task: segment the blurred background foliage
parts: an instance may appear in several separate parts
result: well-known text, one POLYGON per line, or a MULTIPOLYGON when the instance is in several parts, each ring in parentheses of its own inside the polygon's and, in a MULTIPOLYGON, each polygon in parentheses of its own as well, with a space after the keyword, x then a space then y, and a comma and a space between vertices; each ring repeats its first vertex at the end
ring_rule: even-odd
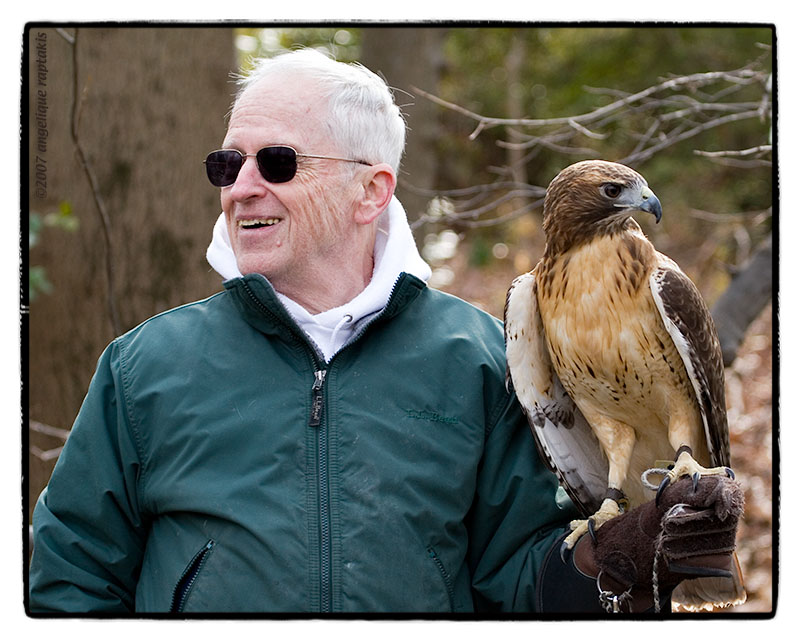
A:
MULTIPOLYGON (((38 244, 43 230, 47 228, 59 229, 68 232, 75 232, 79 226, 79 217, 73 214, 72 208, 68 202, 61 202, 57 211, 52 211, 44 214, 37 211, 31 211, 29 216, 28 233, 28 245, 31 249, 38 244)), ((46 268, 41 265, 30 265, 28 271, 29 299, 33 301, 41 294, 46 294, 52 291, 52 285, 48 277, 46 268)))

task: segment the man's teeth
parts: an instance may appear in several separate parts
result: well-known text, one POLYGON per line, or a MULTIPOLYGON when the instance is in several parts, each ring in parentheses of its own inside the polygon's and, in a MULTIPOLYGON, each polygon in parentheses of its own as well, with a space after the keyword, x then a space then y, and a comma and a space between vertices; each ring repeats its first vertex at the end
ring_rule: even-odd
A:
POLYGON ((280 220, 276 218, 266 218, 260 219, 239 220, 239 226, 245 228, 260 228, 266 226, 270 226, 275 224, 279 222, 280 220))

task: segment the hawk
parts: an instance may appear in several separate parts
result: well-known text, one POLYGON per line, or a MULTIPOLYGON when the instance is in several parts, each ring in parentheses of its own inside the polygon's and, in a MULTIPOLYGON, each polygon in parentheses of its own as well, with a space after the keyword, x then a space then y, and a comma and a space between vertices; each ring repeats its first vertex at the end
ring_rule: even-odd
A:
MULTIPOLYGON (((684 475, 726 474, 732 477, 721 350, 711 316, 697 288, 672 260, 655 249, 631 215, 639 211, 651 213, 658 224, 663 213, 660 202, 639 173, 621 164, 595 160, 575 163, 559 173, 548 186, 544 206, 543 227, 546 243, 543 256, 532 271, 515 279, 508 292, 505 313, 505 333, 509 379, 527 416, 540 452, 586 520, 573 521, 565 545, 570 548, 582 535, 622 512, 653 498, 655 466, 663 460, 661 488, 684 475)), ((687 607, 706 608, 740 603, 745 599, 741 575, 734 555, 731 579, 695 579, 681 585, 701 592, 684 596, 687 607)))

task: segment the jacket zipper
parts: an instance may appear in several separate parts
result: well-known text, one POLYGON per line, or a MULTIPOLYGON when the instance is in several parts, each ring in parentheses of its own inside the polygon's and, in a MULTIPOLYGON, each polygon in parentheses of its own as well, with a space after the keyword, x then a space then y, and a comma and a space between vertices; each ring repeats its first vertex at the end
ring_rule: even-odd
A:
MULTIPOLYGON (((315 358, 314 367, 314 381, 312 385, 312 403, 309 426, 317 430, 317 480, 320 546, 320 612, 329 613, 332 609, 332 590, 331 525, 328 458, 328 437, 323 420, 324 404, 324 385, 328 369, 319 368, 315 358)), ((343 348, 359 340, 371 325, 385 314, 386 306, 380 313, 366 324, 343 348)), ((394 295, 398 282, 394 283, 390 297, 390 301, 394 295)), ((336 357, 338 353, 333 356, 331 363, 336 357)))
MULTIPOLYGON (((331 529, 328 460, 328 435, 323 423, 324 401, 324 384, 327 373, 326 369, 318 367, 317 363, 319 355, 318 351, 310 345, 304 334, 292 325, 292 331, 297 339, 317 354, 314 358, 315 377, 312 387, 312 407, 308 426, 317 429, 317 487, 319 498, 320 566, 320 611, 330 613, 332 606, 331 529)), ((360 339, 373 323, 384 316, 393 299, 401 277, 394 284, 387 304, 382 311, 368 322, 345 346, 349 346, 360 339)), ((250 297, 260 309, 279 323, 284 325, 284 320, 270 310, 266 305, 262 303, 245 282, 244 287, 250 297)))
POLYGON ((173 594, 170 610, 171 613, 178 613, 183 611, 189 593, 197 577, 204 562, 214 545, 214 540, 209 540, 203 548, 194 556, 182 575, 175 587, 173 594))
POLYGON ((314 427, 320 427, 324 402, 324 396, 322 391, 327 371, 323 370, 316 370, 314 374, 315 379, 312 388, 312 403, 311 414, 309 422, 309 426, 314 427))
POLYGON ((320 572, 320 610, 324 613, 331 612, 332 605, 331 580, 331 529, 328 460, 328 435, 322 419, 324 408, 324 392, 323 388, 327 373, 326 369, 317 369, 314 374, 314 381, 312 385, 312 405, 309 426, 317 430, 317 489, 318 493, 320 572))
POLYGON ((440 558, 432 546, 428 546, 427 550, 429 558, 432 559, 439 572, 446 590, 451 611, 455 611, 454 604, 455 595, 452 581, 448 572, 440 558))
MULTIPOLYGON (((328 463, 328 448, 327 433, 323 423, 324 403, 324 386, 327 370, 319 367, 320 354, 308 341, 301 330, 297 329, 295 324, 290 324, 291 332, 296 340, 311 350, 314 369, 314 381, 312 385, 312 405, 308 423, 310 427, 317 430, 317 481, 320 546, 319 550, 320 578, 320 612, 330 612, 332 607, 331 585, 332 581, 331 556, 331 535, 328 463)), ((244 287, 250 297, 261 310, 275 321, 283 325, 284 321, 257 298, 246 282, 244 287)))

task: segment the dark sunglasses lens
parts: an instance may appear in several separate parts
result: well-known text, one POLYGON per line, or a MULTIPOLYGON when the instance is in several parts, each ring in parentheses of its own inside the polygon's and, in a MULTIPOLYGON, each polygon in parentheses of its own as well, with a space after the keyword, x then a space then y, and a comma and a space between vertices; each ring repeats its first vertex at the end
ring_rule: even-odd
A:
POLYGON ((297 156, 295 151, 291 147, 274 146, 270 147, 266 147, 258 151, 257 156, 257 161, 259 169, 263 177, 268 181, 274 183, 283 183, 292 180, 296 173, 297 167, 297 156))
POLYGON ((229 186, 234 183, 243 163, 243 158, 238 152, 230 150, 223 150, 213 152, 208 155, 205 163, 208 178, 212 185, 219 187, 229 186))

